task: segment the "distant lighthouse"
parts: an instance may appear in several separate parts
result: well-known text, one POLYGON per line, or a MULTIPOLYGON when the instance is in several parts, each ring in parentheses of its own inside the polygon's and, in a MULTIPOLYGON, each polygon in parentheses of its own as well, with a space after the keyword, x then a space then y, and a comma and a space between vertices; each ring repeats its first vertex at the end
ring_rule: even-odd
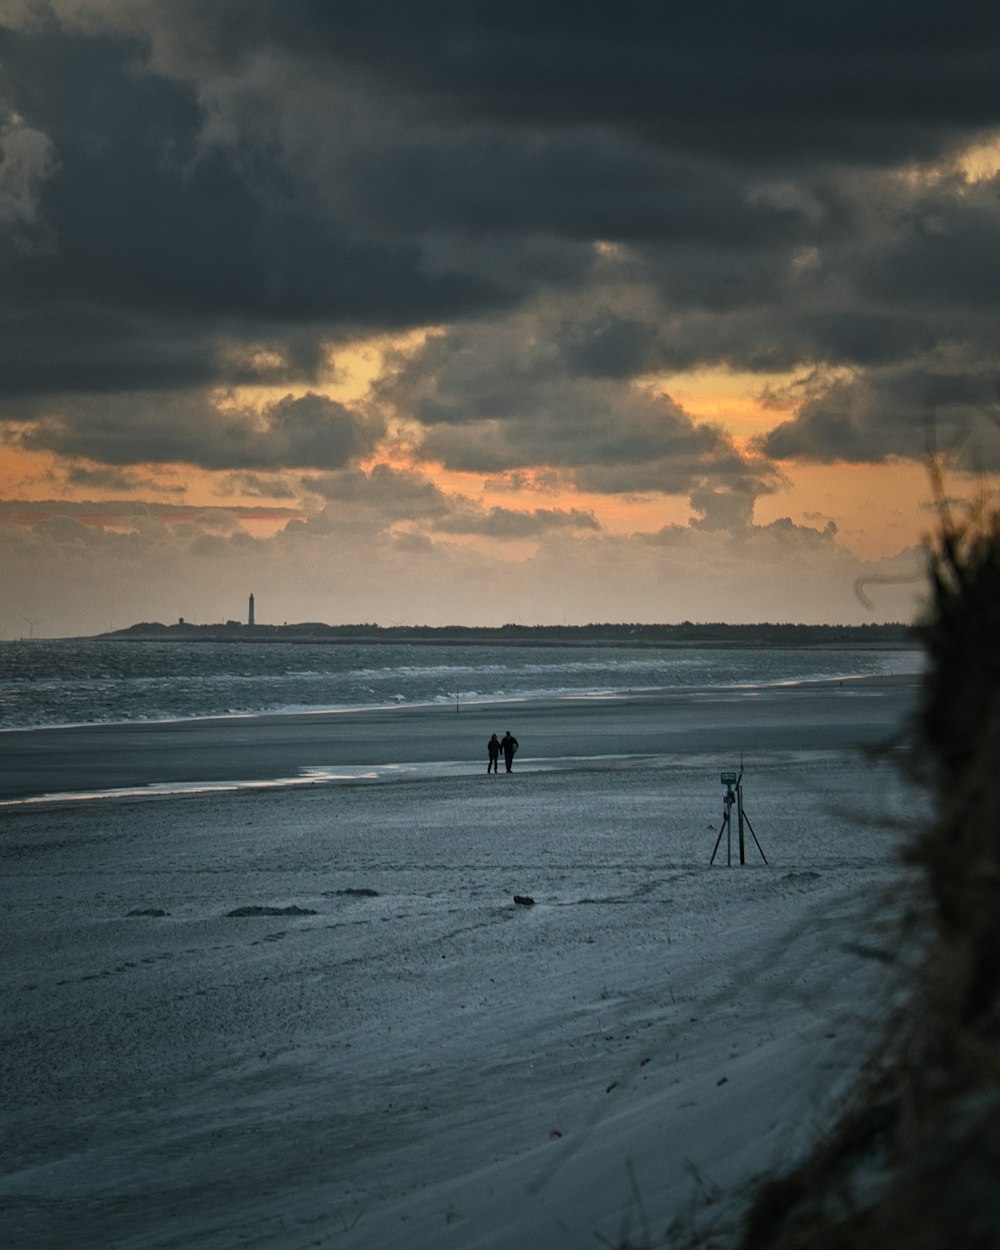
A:
POLYGON ((248 625, 253 627, 255 623, 254 602, 254 596, 252 592, 249 596, 248 617, 248 625))

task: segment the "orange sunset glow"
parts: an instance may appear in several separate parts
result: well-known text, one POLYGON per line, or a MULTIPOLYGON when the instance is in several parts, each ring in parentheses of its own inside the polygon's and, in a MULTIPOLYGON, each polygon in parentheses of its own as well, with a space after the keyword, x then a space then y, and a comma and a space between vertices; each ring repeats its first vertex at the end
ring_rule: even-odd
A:
POLYGON ((691 45, 652 11, 590 42, 589 25, 550 47, 551 26, 519 11, 501 56, 489 51, 492 17, 458 33, 436 10, 398 46, 389 26, 365 52, 338 23, 295 11, 228 46, 208 6, 191 6, 186 34, 155 6, 46 0, 0 15, 0 532, 6 581, 0 632, 14 637, 27 617, 56 637, 101 631, 111 602, 122 619, 229 619, 258 587, 258 619, 448 623, 728 620, 827 622, 910 621, 919 613, 923 544, 938 515, 927 455, 934 454, 954 510, 990 493, 1000 464, 995 326, 1000 114, 968 85, 981 80, 982 37, 972 42, 972 76, 959 40, 928 48, 919 83, 890 39, 852 58, 850 20, 833 27, 800 13, 778 44, 742 9, 710 31, 692 17, 691 45), (851 589, 868 578, 885 588, 878 603, 862 604, 851 589), (845 93, 831 40, 853 68, 845 93))

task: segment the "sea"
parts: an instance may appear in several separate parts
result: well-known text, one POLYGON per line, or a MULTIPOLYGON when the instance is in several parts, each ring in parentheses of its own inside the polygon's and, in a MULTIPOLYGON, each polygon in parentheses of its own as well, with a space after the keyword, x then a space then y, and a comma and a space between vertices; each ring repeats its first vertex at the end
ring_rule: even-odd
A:
POLYGON ((920 672, 923 653, 910 649, 738 647, 631 648, 626 646, 443 645, 414 643, 148 642, 94 639, 0 641, 0 725, 2 729, 180 720, 207 717, 311 712, 416 705, 611 695, 643 690, 694 687, 747 687, 920 672))

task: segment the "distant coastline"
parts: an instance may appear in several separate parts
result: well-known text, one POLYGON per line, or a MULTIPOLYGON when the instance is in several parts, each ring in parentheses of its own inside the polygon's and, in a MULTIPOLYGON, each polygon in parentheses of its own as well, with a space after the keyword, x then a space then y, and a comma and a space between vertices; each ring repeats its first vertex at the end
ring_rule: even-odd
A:
POLYGON ((183 622, 171 625, 146 622, 95 636, 95 640, 158 642, 282 643, 472 645, 664 647, 739 647, 914 648, 920 645, 912 626, 900 623, 859 625, 753 624, 623 624, 474 626, 380 626, 376 624, 333 625, 318 623, 271 625, 231 622, 201 625, 183 622))

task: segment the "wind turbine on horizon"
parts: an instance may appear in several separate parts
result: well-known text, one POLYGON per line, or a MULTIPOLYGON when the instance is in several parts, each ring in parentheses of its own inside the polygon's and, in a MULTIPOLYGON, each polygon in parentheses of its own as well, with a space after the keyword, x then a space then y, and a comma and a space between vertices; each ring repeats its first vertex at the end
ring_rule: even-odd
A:
POLYGON ((34 628, 37 626, 45 623, 45 619, 32 620, 19 611, 18 614, 24 622, 29 625, 29 631, 28 640, 34 640, 34 628))

